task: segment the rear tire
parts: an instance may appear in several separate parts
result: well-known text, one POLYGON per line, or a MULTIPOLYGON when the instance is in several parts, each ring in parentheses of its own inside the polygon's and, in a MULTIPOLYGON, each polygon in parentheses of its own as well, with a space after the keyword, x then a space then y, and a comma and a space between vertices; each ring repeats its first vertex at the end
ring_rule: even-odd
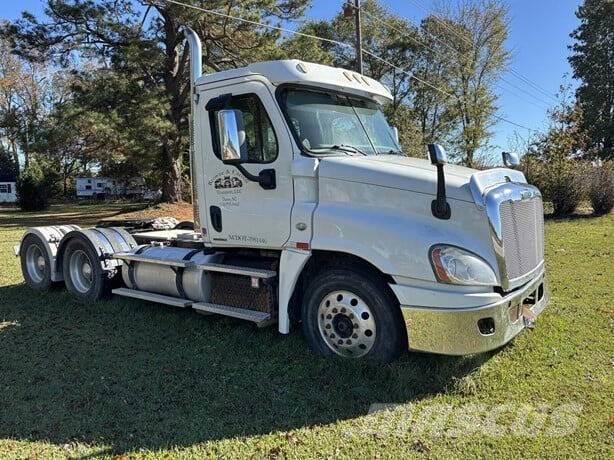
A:
POLYGON ((407 347, 406 331, 400 310, 395 298, 388 290, 385 282, 376 276, 370 276, 343 268, 336 268, 319 273, 308 285, 303 297, 302 316, 303 332, 312 351, 317 354, 328 356, 337 355, 347 358, 362 359, 377 363, 385 363, 395 360, 407 347))
POLYGON ((53 284, 51 278, 51 268, 50 259, 44 244, 39 237, 33 234, 28 234, 23 240, 20 247, 20 252, 21 266, 23 277, 27 285, 32 289, 38 291, 48 291, 53 284))
POLYGON ((111 281, 108 275, 102 268, 98 256, 88 243, 78 238, 74 238, 67 243, 63 257, 63 272, 66 288, 75 299, 82 303, 88 303, 95 302, 110 295, 111 281))

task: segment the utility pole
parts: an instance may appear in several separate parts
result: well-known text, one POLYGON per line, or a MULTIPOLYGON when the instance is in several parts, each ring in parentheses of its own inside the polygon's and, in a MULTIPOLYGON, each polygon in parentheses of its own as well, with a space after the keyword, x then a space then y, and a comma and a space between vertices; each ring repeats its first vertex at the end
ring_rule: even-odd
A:
POLYGON ((360 0, 354 0, 355 23, 356 43, 356 57, 357 71, 361 74, 363 74, 362 45, 361 20, 361 11, 360 0))

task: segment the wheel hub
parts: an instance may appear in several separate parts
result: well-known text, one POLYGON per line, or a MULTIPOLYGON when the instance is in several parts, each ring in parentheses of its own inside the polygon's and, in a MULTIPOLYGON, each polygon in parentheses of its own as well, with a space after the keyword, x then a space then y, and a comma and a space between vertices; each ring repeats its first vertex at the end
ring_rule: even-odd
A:
POLYGON ((44 257, 40 256, 39 256, 37 260, 37 266, 40 271, 44 270, 45 268, 46 263, 44 257))
POLYGON ((318 327, 325 344, 338 355, 357 358, 365 355, 371 350, 375 342, 376 334, 376 325, 371 309, 360 297, 349 291, 333 291, 323 298, 318 309, 318 327))
POLYGON ((332 323, 334 331, 342 338, 349 338, 352 334, 353 328, 353 324, 351 319, 347 316, 343 314, 338 314, 333 317, 332 323))
POLYGON ((81 250, 77 250, 70 255, 69 265, 70 277, 73 285, 76 290, 84 294, 86 294, 91 288, 93 280, 93 270, 91 262, 87 254, 81 250))
POLYGON ((36 283, 40 283, 44 280, 46 267, 46 260, 41 250, 38 245, 32 244, 26 250, 26 266, 27 272, 32 281, 36 283))

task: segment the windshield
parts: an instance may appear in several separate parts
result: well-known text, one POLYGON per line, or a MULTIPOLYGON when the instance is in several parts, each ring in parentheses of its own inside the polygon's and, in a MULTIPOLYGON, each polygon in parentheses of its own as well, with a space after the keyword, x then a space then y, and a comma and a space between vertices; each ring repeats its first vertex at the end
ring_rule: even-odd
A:
POLYGON ((388 124, 379 104, 374 102, 338 94, 299 89, 289 89, 282 94, 282 102, 292 130, 303 148, 313 153, 328 153, 341 151, 353 155, 359 154, 370 155, 386 153, 400 153, 400 148, 396 141, 392 128, 388 124))

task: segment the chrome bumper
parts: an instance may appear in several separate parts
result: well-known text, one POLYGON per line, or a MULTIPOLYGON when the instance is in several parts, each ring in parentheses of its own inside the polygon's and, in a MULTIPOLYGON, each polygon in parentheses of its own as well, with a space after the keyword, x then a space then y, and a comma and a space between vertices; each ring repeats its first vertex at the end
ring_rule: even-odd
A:
POLYGON ((546 289, 544 271, 524 286, 504 297, 495 303, 473 308, 425 308, 406 306, 401 306, 408 333, 409 346, 410 350, 429 352, 448 355, 464 355, 484 352, 498 348, 509 342, 526 327, 532 327, 534 321, 548 303, 548 294, 546 289))

